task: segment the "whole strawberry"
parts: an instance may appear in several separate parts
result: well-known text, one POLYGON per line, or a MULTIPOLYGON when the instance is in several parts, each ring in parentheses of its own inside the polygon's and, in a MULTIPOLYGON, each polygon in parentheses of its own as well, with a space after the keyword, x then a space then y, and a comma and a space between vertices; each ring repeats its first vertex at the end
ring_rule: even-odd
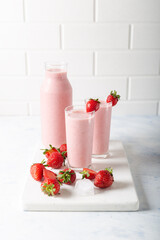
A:
POLYGON ((67 169, 62 170, 64 171, 60 171, 57 177, 60 182, 63 183, 70 185, 76 180, 76 174, 74 170, 67 168, 67 169))
POLYGON ((45 166, 45 162, 44 160, 40 163, 36 163, 31 166, 30 169, 31 176, 32 176, 34 180, 39 181, 41 181, 43 177, 43 171, 46 165, 47 166, 46 164, 45 166))
POLYGON ((43 175, 44 179, 48 179, 52 180, 56 178, 57 176, 57 174, 45 168, 43 170, 43 175))
POLYGON ((82 179, 86 178, 87 179, 93 180, 95 177, 97 173, 97 172, 91 169, 85 168, 84 167, 82 172, 79 173, 82 174, 82 179))
POLYGON ((108 168, 104 169, 106 170, 102 170, 98 172, 95 178, 94 183, 95 186, 101 188, 105 188, 109 187, 113 184, 114 178, 113 179, 112 169, 108 168))
POLYGON ((57 152, 52 152, 49 157, 47 161, 47 165, 50 167, 57 169, 57 168, 61 168, 64 160, 63 155, 62 157, 61 153, 57 152))
POLYGON ((56 178, 54 179, 44 179, 44 180, 41 184, 41 190, 46 194, 49 196, 53 196, 57 194, 58 194, 58 193, 60 190, 60 185, 57 179, 56 178))
POLYGON ((114 93, 112 90, 111 92, 109 96, 108 96, 106 101, 107 103, 112 102, 112 106, 115 106, 120 99, 120 95, 117 95, 117 91, 114 90, 114 93))
POLYGON ((86 107, 86 112, 98 111, 97 110, 99 109, 100 105, 100 101, 98 99, 94 99, 90 98, 88 102, 87 100, 86 107))
POLYGON ((44 150, 43 153, 46 157, 48 159, 53 152, 58 152, 58 150, 50 144, 49 146, 51 147, 48 149, 42 149, 40 150, 44 150))
POLYGON ((66 157, 67 157, 67 144, 62 144, 59 149, 60 149, 61 154, 66 157))

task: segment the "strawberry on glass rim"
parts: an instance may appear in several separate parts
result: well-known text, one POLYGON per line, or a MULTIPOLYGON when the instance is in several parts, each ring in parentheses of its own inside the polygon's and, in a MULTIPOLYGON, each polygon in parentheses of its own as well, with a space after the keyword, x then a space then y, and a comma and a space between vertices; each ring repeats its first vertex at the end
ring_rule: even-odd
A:
POLYGON ((112 102, 112 106, 115 106, 120 99, 120 95, 118 95, 116 90, 112 91, 111 91, 109 96, 107 97, 106 101, 107 103, 112 102))
POLYGON ((99 99, 95 99, 91 98, 87 101, 86 106, 86 112, 90 112, 95 111, 95 112, 99 109, 100 105, 100 103, 99 99))

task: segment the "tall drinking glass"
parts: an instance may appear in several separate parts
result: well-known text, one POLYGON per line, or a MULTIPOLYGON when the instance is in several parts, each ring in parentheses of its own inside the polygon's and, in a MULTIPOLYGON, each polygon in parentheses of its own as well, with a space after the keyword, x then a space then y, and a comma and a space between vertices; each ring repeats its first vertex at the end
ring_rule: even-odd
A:
POLYGON ((93 139, 93 133, 94 123, 95 111, 87 113, 85 109, 85 106, 70 106, 66 108, 65 109, 65 117, 66 129, 67 149, 68 163, 69 167, 76 168, 83 168, 91 166, 92 153, 93 139))
POLYGON ((112 107, 112 103, 108 103, 105 101, 100 100, 100 108, 95 113, 94 133, 93 136, 93 145, 92 156, 98 158, 107 158, 109 155, 109 149, 110 131, 111 121, 112 107))

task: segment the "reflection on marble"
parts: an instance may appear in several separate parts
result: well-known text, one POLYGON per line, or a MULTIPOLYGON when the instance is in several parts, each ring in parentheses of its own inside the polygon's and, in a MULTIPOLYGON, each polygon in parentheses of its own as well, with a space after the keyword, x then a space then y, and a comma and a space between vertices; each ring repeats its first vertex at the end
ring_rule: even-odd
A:
POLYGON ((1 179, 0 184, 1 191, 0 200, 0 234, 3 239, 27 240, 30 239, 54 239, 52 238, 76 240, 85 239, 105 239, 114 240, 118 239, 155 240, 159 240, 160 230, 159 226, 160 220, 160 127, 160 117, 137 117, 130 116, 126 117, 114 117, 112 120, 111 139, 122 141, 124 145, 129 162, 140 203, 140 211, 136 212, 56 212, 23 212, 21 206, 21 195, 30 165, 30 159, 37 143, 40 139, 40 122, 39 117, 0 117, 0 161, 1 165, 0 170, 0 175, 1 179))

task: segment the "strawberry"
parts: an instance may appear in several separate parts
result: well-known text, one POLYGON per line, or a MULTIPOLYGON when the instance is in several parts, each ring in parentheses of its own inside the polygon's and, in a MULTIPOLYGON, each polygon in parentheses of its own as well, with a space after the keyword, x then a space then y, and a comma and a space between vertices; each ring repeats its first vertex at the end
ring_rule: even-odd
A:
POLYGON ((94 183, 95 186, 101 188, 106 188, 112 185, 112 184, 114 180, 112 172, 112 169, 108 168, 104 169, 106 170, 102 170, 98 172, 95 178, 94 183))
POLYGON ((49 157, 47 161, 47 165, 50 167, 57 169, 57 168, 61 168, 62 165, 64 160, 63 155, 62 157, 61 153, 57 152, 52 152, 49 157))
POLYGON ((54 179, 44 179, 44 180, 41 184, 41 190, 46 194, 49 196, 51 196, 55 195, 59 192, 60 188, 60 185, 57 179, 56 178, 54 179))
POLYGON ((50 149, 40 149, 45 151, 42 153, 45 155, 47 159, 48 159, 53 152, 58 152, 58 150, 50 144, 49 147, 50 145, 50 149))
POLYGON ((57 174, 45 168, 43 170, 43 177, 46 179, 51 179, 52 180, 56 178, 57 174))
POLYGON ((86 104, 86 112, 98 111, 97 110, 99 109, 100 105, 100 101, 98 99, 94 99, 90 98, 88 102, 86 104))
POLYGON ((41 181, 43 176, 43 171, 46 165, 47 166, 46 164, 45 166, 45 161, 44 160, 40 163, 36 163, 31 166, 30 170, 31 176, 32 176, 34 180, 39 181, 41 181))
POLYGON ((111 91, 109 96, 108 96, 106 101, 107 103, 112 102, 112 106, 115 106, 117 103, 119 99, 120 101, 120 95, 117 95, 117 91, 114 90, 114 91, 115 92, 111 91))
POLYGON ((91 169, 85 168, 84 167, 82 172, 79 173, 82 174, 82 179, 86 178, 87 179, 93 180, 95 177, 97 173, 97 172, 91 169))
POLYGON ((58 176, 57 176, 59 181, 62 183, 64 183, 70 185, 76 180, 76 174, 74 170, 67 168, 68 169, 64 169, 64 170, 59 172, 58 176))
POLYGON ((65 156, 66 159, 67 155, 67 144, 62 144, 59 149, 62 155, 65 156))

